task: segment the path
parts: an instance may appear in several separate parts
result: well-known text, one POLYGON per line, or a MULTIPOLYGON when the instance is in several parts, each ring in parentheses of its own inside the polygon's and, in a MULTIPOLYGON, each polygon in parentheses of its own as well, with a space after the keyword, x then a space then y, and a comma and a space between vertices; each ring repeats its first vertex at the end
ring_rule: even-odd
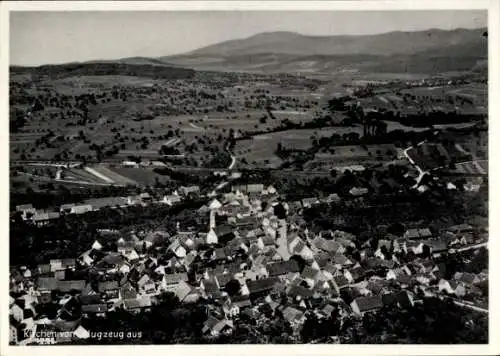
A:
POLYGON ((236 160, 235 156, 231 155, 231 160, 232 160, 228 168, 228 170, 234 169, 233 168, 236 162, 236 160))
POLYGON ((198 126, 193 123, 189 123, 189 125, 193 128, 200 130, 206 130, 203 128, 198 126))
MULTIPOLYGON (((404 155, 412 165, 416 168, 419 173, 419 175, 416 179, 417 183, 413 186, 413 188, 417 188, 426 172, 423 171, 413 160, 408 154, 408 151, 413 148, 413 146, 409 146, 411 147, 406 148, 403 152, 404 155)), ((416 145, 419 146, 426 142, 424 141, 423 141, 419 143, 416 145)))
POLYGON ((115 183, 113 180, 97 171, 89 167, 84 167, 84 170, 93 175, 103 180, 108 183, 112 183, 111 184, 115 183))
POLYGON ((100 183, 92 182, 77 180, 55 179, 49 177, 34 175, 29 173, 21 172, 19 173, 21 174, 35 178, 40 180, 49 181, 53 181, 61 183, 67 183, 84 185, 103 186, 125 186, 125 185, 113 183, 114 184, 108 183, 100 183))

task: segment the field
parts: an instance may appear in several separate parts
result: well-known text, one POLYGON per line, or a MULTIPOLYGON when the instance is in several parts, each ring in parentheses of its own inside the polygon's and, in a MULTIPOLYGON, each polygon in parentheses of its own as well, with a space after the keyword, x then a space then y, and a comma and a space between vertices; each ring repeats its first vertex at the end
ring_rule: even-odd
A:
POLYGON ((403 115, 415 115, 425 111, 427 112, 438 111, 450 113, 458 112, 464 114, 487 114, 487 85, 482 83, 457 84, 452 81, 439 80, 435 85, 420 86, 404 88, 387 86, 387 88, 382 90, 376 90, 374 95, 364 98, 360 100, 364 108, 397 112, 403 115))
POLYGON ((151 169, 147 168, 130 168, 115 166, 109 166, 108 169, 115 173, 127 178, 133 181, 142 186, 147 186, 145 185, 153 186, 156 182, 165 183, 170 181, 170 178, 167 176, 160 175, 156 173, 151 169))
POLYGON ((419 166, 425 171, 446 167, 452 162, 458 163, 462 162, 471 161, 472 155, 462 150, 455 144, 450 144, 446 145, 439 143, 440 144, 431 143, 425 143, 408 150, 409 157, 419 166))
POLYGON ((393 144, 382 144, 380 145, 369 145, 364 147, 358 146, 336 146, 332 152, 326 152, 316 153, 314 160, 307 162, 304 169, 311 170, 328 170, 341 167, 363 167, 367 165, 396 160, 402 153, 400 149, 399 151, 393 144))
POLYGON ((19 80, 11 83, 13 102, 11 109, 11 119, 24 116, 26 122, 15 132, 11 133, 10 155, 13 160, 39 160, 66 159, 115 162, 124 160, 131 156, 158 160, 160 147, 176 138, 174 146, 177 154, 189 153, 190 157, 182 164, 200 166, 209 161, 214 153, 222 148, 231 131, 239 135, 254 131, 270 131, 280 125, 283 118, 295 122, 307 122, 313 118, 318 104, 313 95, 315 90, 305 90, 300 81, 294 84, 290 78, 283 82, 274 77, 252 76, 235 77, 218 74, 217 81, 199 74, 196 79, 167 80, 124 76, 85 76, 44 80, 32 86, 25 82, 24 77, 16 76, 19 80), (264 108, 269 102, 276 110, 275 118, 271 117, 264 108), (40 101, 40 109, 31 111, 29 103, 40 101))

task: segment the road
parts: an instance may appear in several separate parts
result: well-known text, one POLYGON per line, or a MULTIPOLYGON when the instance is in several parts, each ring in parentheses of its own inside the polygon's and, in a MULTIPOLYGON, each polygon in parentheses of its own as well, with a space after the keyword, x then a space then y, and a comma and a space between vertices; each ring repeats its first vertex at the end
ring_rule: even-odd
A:
MULTIPOLYGON (((484 308, 479 307, 475 305, 462 302, 455 300, 453 300, 453 303, 458 306, 464 308, 468 309, 473 310, 480 313, 487 314, 489 313, 489 310, 484 308)), ((449 299, 453 299, 455 298, 451 298, 449 299)))
MULTIPOLYGON (((459 253, 466 251, 473 250, 485 247, 487 248, 488 243, 486 242, 482 243, 481 243, 473 245, 467 246, 461 248, 453 249, 455 248, 450 248, 448 251, 448 253, 452 254, 459 253)), ((441 255, 441 253, 435 253, 434 252, 433 257, 440 257, 441 255)))
POLYGON ((189 123, 189 125, 193 128, 200 130, 206 130, 203 128, 198 126, 193 123, 189 123))
POLYGON ((441 299, 446 299, 450 300, 456 305, 462 308, 468 309, 484 314, 488 314, 489 310, 478 306, 473 304, 472 302, 468 302, 457 300, 456 298, 439 294, 431 292, 433 293, 429 293, 434 297, 441 299))
POLYGON ((228 170, 234 169, 233 168, 236 162, 236 158, 232 155, 231 156, 231 162, 228 168, 228 170))
MULTIPOLYGON (((404 155, 412 165, 416 168, 419 173, 419 175, 416 179, 417 183, 413 186, 413 188, 417 188, 426 172, 423 171, 413 160, 408 154, 408 151, 414 147, 412 146, 410 146, 403 151, 404 155)), ((419 146, 426 142, 425 141, 423 141, 419 143, 416 145, 419 146)))

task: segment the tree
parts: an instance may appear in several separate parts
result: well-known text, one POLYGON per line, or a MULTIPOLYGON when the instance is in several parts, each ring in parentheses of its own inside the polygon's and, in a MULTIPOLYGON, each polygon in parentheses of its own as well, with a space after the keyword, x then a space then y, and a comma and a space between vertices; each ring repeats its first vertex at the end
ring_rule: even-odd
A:
POLYGON ((226 284, 225 288, 227 292, 231 297, 239 294, 239 293, 241 289, 241 285, 239 281, 235 279, 232 279, 226 284))

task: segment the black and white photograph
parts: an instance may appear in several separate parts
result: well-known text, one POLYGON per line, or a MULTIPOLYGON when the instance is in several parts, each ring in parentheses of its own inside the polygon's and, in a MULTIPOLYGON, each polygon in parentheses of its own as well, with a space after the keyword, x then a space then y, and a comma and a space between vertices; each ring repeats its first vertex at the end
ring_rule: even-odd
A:
POLYGON ((490 324, 489 205, 489 44, 489 9, 448 8, 434 9, 364 9, 362 0, 357 8, 280 8, 209 8, 142 9, 135 1, 136 10, 75 9, 49 10, 42 7, 8 11, 8 79, 8 133, 8 181, 5 185, 9 237, 5 245, 8 292, 8 348, 18 350, 25 346, 266 344, 393 345, 489 345, 495 327, 490 324))

